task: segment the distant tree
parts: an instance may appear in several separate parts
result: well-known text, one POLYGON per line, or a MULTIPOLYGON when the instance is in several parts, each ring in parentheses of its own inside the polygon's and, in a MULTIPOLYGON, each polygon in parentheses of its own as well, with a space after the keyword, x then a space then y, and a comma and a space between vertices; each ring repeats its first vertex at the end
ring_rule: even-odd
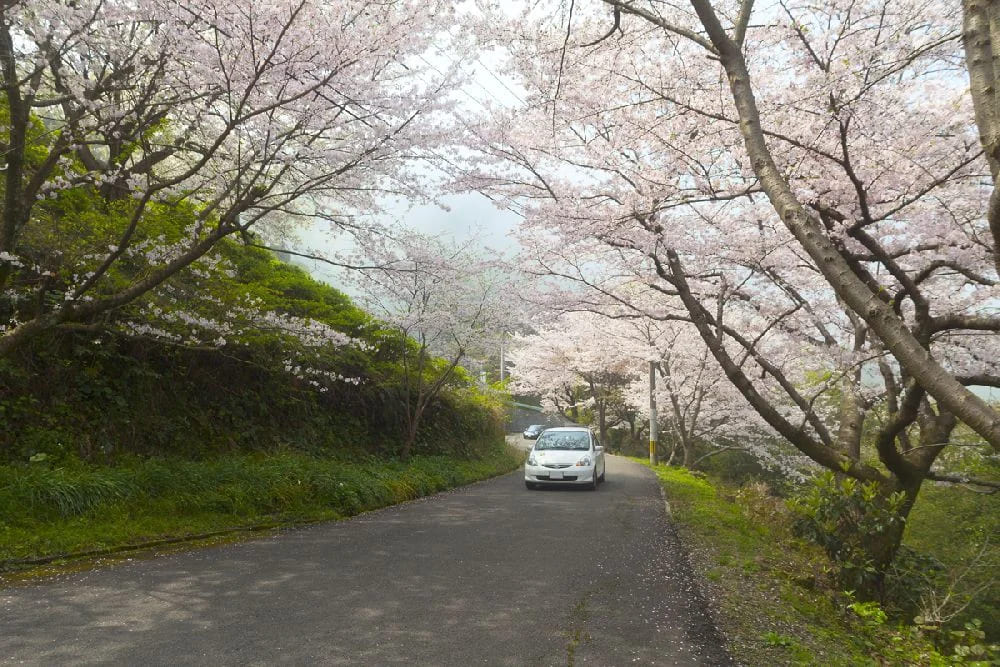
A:
MULTIPOLYGON (((768 468, 775 468, 792 477, 798 477, 802 462, 774 449, 775 433, 758 415, 726 378, 694 328, 687 323, 628 318, 619 325, 620 335, 627 336, 638 344, 635 355, 638 362, 641 351, 653 361, 656 374, 656 394, 662 440, 670 443, 671 448, 667 458, 668 464, 678 461, 681 465, 694 469, 704 459, 726 451, 745 451, 768 468)), ((630 387, 628 399, 645 418, 649 416, 649 377, 643 376, 630 387)))
POLYGON ((561 295, 555 301, 572 312, 550 315, 545 325, 538 325, 536 334, 517 336, 512 354, 514 385, 518 390, 542 396, 544 402, 566 411, 566 398, 574 398, 573 406, 591 410, 606 439, 610 428, 627 423, 633 437, 636 433, 636 418, 649 419, 648 361, 654 361, 657 375, 657 399, 662 441, 672 448, 667 460, 672 463, 679 451, 681 464, 694 468, 700 459, 723 451, 738 450, 747 452, 765 465, 797 477, 803 462, 774 449, 775 434, 724 376, 692 325, 678 321, 660 321, 636 317, 635 313, 612 307, 605 313, 578 309, 583 304, 561 295))
POLYGON ((618 354, 618 340, 609 334, 600 318, 584 313, 571 313, 558 316, 549 316, 545 322, 536 324, 537 334, 515 337, 510 357, 514 389, 519 392, 539 395, 545 405, 559 409, 563 414, 576 420, 582 407, 592 413, 602 441, 608 441, 608 429, 615 425, 608 420, 622 402, 621 392, 630 385, 635 368, 628 357, 618 354))
POLYGON ((509 299, 511 292, 508 277, 492 263, 479 255, 474 241, 458 244, 400 229, 393 235, 372 235, 359 251, 374 268, 356 272, 353 279, 361 294, 361 303, 379 319, 400 334, 398 341, 406 424, 401 454, 405 459, 412 453, 421 423, 428 409, 449 385, 460 380, 463 372, 461 365, 468 355, 486 348, 497 348, 514 315, 509 299))

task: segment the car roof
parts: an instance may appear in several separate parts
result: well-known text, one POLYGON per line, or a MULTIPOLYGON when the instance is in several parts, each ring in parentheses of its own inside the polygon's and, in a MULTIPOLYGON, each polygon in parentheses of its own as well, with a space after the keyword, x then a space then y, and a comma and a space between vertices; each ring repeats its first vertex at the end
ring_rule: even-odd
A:
POLYGON ((554 427, 546 429, 546 431, 553 431, 586 432, 590 433, 590 429, 586 427, 574 427, 554 427))

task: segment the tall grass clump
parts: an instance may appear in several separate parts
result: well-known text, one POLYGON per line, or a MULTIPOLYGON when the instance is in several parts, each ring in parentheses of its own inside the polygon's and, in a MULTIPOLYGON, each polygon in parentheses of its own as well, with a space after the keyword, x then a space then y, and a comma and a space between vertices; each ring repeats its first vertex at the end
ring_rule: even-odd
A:
POLYGON ((470 459, 453 455, 418 455, 406 462, 373 458, 359 461, 316 456, 295 452, 233 454, 206 461, 130 458, 113 467, 79 465, 70 467, 0 466, 0 561, 39 557, 177 535, 284 520, 346 517, 511 471, 520 463, 520 455, 497 442, 479 457, 470 459))

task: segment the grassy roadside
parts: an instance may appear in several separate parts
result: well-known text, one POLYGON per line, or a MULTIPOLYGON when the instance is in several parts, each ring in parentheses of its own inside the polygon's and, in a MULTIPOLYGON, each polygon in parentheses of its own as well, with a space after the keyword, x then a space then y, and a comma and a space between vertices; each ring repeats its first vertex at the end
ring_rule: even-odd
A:
POLYGON ((468 460, 452 456, 415 456, 407 462, 372 459, 360 462, 286 452, 270 454, 234 454, 207 461, 168 459, 134 459, 113 467, 82 466, 58 469, 0 466, 0 570, 15 568, 18 560, 104 549, 254 525, 343 518, 509 472, 521 463, 521 453, 500 444, 480 459, 468 460))
POLYGON ((702 577, 706 595, 713 604, 732 656, 743 665, 932 665, 973 664, 936 654, 931 643, 906 627, 893 627, 876 606, 855 603, 831 582, 832 565, 820 549, 793 536, 791 528, 792 517, 782 501, 767 494, 762 487, 750 485, 737 490, 714 485, 699 474, 660 465, 653 469, 661 481, 679 532, 689 550, 693 568, 702 577))

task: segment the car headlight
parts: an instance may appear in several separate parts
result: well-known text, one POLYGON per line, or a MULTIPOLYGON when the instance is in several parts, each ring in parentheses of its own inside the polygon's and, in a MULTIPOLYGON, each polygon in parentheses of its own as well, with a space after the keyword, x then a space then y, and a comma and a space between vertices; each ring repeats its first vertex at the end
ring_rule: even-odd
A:
POLYGON ((575 465, 581 467, 593 465, 591 459, 589 456, 586 456, 577 461, 575 465))
POLYGON ((534 454, 529 455, 529 456, 527 461, 528 465, 535 466, 537 465, 537 462, 534 456, 534 454))

